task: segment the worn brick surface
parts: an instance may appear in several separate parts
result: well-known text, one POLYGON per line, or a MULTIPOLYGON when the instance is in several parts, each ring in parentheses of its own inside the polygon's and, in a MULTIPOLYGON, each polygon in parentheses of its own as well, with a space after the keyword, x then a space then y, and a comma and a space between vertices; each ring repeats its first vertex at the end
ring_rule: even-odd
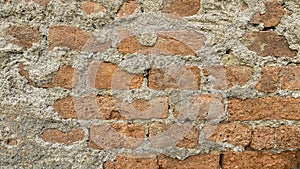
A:
POLYGON ((144 46, 138 41, 137 37, 128 32, 125 35, 124 31, 119 31, 119 35, 122 39, 118 46, 119 52, 123 54, 131 54, 135 53, 142 54, 150 54, 173 55, 195 55, 195 52, 203 46, 206 39, 203 35, 195 31, 179 30, 172 31, 163 31, 157 32, 157 38, 156 42, 154 46, 144 46))
POLYGON ((260 12, 258 12, 254 14, 252 19, 251 19, 250 23, 255 24, 263 23, 264 25, 264 27, 270 27, 278 25, 282 17, 285 13, 285 11, 282 6, 282 3, 277 1, 278 0, 269 0, 264 3, 265 7, 265 11, 262 15, 260 12))
POLYGON ((163 6, 164 6, 162 11, 163 13, 174 14, 182 17, 189 16, 196 14, 199 11, 200 7, 200 0, 165 0, 163 4, 163 6))
POLYGON ((53 76, 51 82, 44 85, 42 87, 46 88, 53 87, 60 87, 68 89, 70 89, 75 86, 77 77, 76 71, 73 67, 69 66, 63 66, 58 69, 58 70, 53 76))
POLYGON ((151 69, 149 73, 148 82, 148 84, 149 88, 157 90, 176 89, 184 89, 197 90, 200 86, 200 76, 199 69, 196 67, 179 67, 176 72, 175 72, 170 69, 151 69))
POLYGON ((77 27, 69 25, 55 25, 57 26, 52 26, 49 28, 48 35, 48 50, 52 50, 56 47, 65 47, 75 51, 81 51, 98 52, 102 52, 108 48, 109 48, 110 44, 110 42, 108 42, 102 43, 95 38, 92 34, 91 32, 85 31, 77 27), (65 38, 60 38, 63 37, 65 38))
POLYGON ((277 133, 276 142, 279 148, 300 148, 300 127, 298 126, 280 126, 278 129, 277 133))
POLYGON ((91 64, 90 67, 88 77, 88 85, 89 85, 98 89, 127 89, 140 88, 143 82, 143 76, 139 74, 131 74, 123 70, 122 70, 116 65, 112 63, 104 62, 99 63, 101 64, 95 63, 91 64))
POLYGON ((40 41, 41 37, 41 33, 38 26, 33 26, 24 24, 22 25, 13 25, 9 27, 6 31, 6 34, 12 37, 14 39, 8 40, 8 43, 12 43, 20 46, 24 48, 24 49, 28 49, 32 47, 33 43, 37 43, 40 41))
POLYGON ((138 4, 135 0, 128 0, 124 1, 123 5, 122 5, 117 14, 118 17, 121 18, 127 17, 134 13, 136 9, 137 9, 139 5, 138 4))
POLYGON ((111 124, 97 125, 99 126, 93 125, 91 126, 90 130, 89 147, 93 148, 102 149, 123 148, 134 148, 138 146, 142 143, 144 139, 145 131, 143 126, 138 124, 137 124, 115 123, 111 124))
POLYGON ((253 32, 246 32, 243 36, 242 41, 246 47, 250 50, 255 52, 260 56, 266 56, 285 57, 292 57, 296 56, 297 53, 298 52, 289 48, 289 45, 285 37, 274 32, 270 31, 255 31, 253 32))
POLYGON ((251 144, 251 147, 258 150, 269 149, 270 149, 274 148, 275 138, 275 128, 267 127, 257 127, 259 128, 255 128, 253 132, 251 144))
POLYGON ((225 153, 223 161, 223 168, 226 169, 238 168, 245 169, 252 168, 275 169, 288 169, 296 167, 299 163, 299 153, 291 152, 285 152, 277 154, 269 152, 258 152, 246 151, 244 152, 231 152, 225 153))
POLYGON ((237 146, 245 147, 246 146, 250 143, 251 140, 252 128, 250 125, 238 124, 220 124, 215 126, 209 125, 204 127, 205 138, 212 141, 219 142, 228 143, 237 146))
POLYGON ((174 159, 169 157, 164 156, 162 155, 158 157, 159 168, 166 169, 172 168, 177 169, 196 169, 200 168, 207 169, 218 169, 219 167, 219 155, 217 154, 206 154, 204 155, 197 155, 191 156, 184 160, 183 161, 174 159))
POLYGON ((95 13, 103 12, 105 11, 105 7, 99 3, 96 2, 92 2, 84 1, 83 0, 82 5, 81 7, 84 12, 88 15, 95 13))
POLYGON ((212 75, 215 79, 215 80, 212 85, 216 89, 222 90, 223 89, 230 88, 234 86, 242 86, 251 79, 252 79, 253 69, 253 68, 245 66, 223 66, 225 67, 219 66, 214 66, 212 67, 206 68, 203 70, 203 74, 206 76, 212 75))
POLYGON ((284 67, 282 71, 282 89, 295 90, 300 90, 300 66, 286 66, 288 67, 284 67))
POLYGON ((280 72, 281 68, 277 67, 263 67, 261 71, 261 76, 259 79, 258 83, 256 87, 257 90, 263 92, 276 92, 280 85, 280 72))
POLYGON ((75 142, 83 140, 84 136, 84 132, 82 130, 78 129, 73 129, 67 132, 64 132, 60 130, 56 129, 48 129, 44 131, 43 132, 40 136, 43 140, 48 142, 55 143, 60 143, 70 145, 74 143, 75 142))
POLYGON ((230 121, 238 120, 240 121, 251 120, 255 120, 266 119, 264 120, 273 119, 287 119, 300 120, 299 107, 300 100, 296 98, 291 98, 269 97, 263 97, 265 98, 248 99, 242 100, 244 99, 240 99, 232 98, 234 99, 229 99, 228 104, 228 117, 230 121))

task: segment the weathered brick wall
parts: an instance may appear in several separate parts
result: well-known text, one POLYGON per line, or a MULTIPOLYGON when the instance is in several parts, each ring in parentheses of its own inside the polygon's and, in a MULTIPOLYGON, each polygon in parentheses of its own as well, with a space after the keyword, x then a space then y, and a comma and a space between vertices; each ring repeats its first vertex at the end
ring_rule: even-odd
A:
POLYGON ((0 0, 0 145, 0 168, 76 168, 169 169, 179 168, 194 169, 268 168, 281 169, 298 168, 300 163, 300 0, 147 0, 100 0, 96 1, 62 0, 0 0))

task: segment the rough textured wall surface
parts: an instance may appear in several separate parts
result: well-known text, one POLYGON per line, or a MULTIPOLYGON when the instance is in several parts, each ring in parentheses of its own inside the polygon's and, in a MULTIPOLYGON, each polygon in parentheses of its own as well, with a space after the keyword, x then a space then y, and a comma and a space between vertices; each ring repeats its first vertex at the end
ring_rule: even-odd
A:
POLYGON ((99 0, 95 1, 63 0, 0 0, 0 168, 59 168, 152 169, 211 169, 252 168, 287 169, 300 167, 300 0, 294 0, 99 0))

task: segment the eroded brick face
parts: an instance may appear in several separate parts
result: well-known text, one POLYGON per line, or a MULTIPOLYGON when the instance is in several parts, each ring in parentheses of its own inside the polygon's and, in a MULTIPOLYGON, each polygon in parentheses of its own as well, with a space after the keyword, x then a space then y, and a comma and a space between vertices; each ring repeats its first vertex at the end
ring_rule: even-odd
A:
POLYGON ((33 43, 37 43, 40 41, 41 37, 41 33, 38 26, 24 25, 12 25, 14 26, 10 26, 6 31, 6 34, 13 37, 13 39, 8 41, 8 43, 12 43, 22 47, 25 49, 28 49, 32 47, 33 43))
POLYGON ((98 52, 102 52, 108 48, 110 47, 110 42, 101 43, 93 36, 91 32, 85 31, 77 27, 68 25, 58 25, 54 26, 51 26, 48 31, 48 50, 52 50, 56 47, 65 47, 75 51, 81 51, 98 52), (65 38, 60 38, 63 37, 65 38))
POLYGON ((105 11, 105 7, 99 3, 95 2, 93 2, 83 1, 81 7, 84 12, 88 15, 94 14, 96 13, 103 12, 105 11))
POLYGON ((54 143, 58 143, 63 144, 70 145, 78 141, 79 141, 83 140, 84 136, 84 132, 82 130, 78 129, 73 129, 69 131, 65 132, 57 129, 48 129, 44 131, 40 136, 43 140, 49 142, 54 143))
POLYGON ((202 71, 205 76, 209 76, 210 75, 214 77, 216 79, 215 80, 212 85, 215 89, 222 90, 233 87, 234 86, 242 86, 247 82, 252 79, 253 72, 253 68, 246 66, 216 66, 212 67, 206 68, 202 71))
POLYGON ((281 148, 299 148, 300 146, 300 127, 298 126, 280 126, 278 129, 277 135, 276 139, 278 147, 281 148))
POLYGON ((143 82, 143 75, 137 74, 131 74, 121 69, 116 65, 112 63, 102 62, 100 63, 92 63, 89 70, 88 75, 88 85, 95 88, 100 89, 129 89, 140 88, 143 82))
POLYGON ((51 82, 42 86, 42 87, 46 88, 55 87, 60 87, 68 89, 70 89, 75 86, 77 76, 76 71, 73 67, 69 66, 63 66, 59 68, 59 69, 56 73, 52 78, 51 82))
POLYGON ((255 129, 252 136, 251 147, 255 149, 260 150, 266 149, 266 150, 274 148, 275 140, 275 128, 267 127, 259 127, 255 129))
POLYGON ((280 72, 281 68, 277 67, 263 67, 261 71, 261 76, 258 83, 256 87, 257 90, 263 92, 276 92, 280 85, 280 72))
POLYGON ((250 22, 250 23, 255 24, 263 23, 264 25, 264 27, 268 27, 277 26, 280 21, 282 17, 285 13, 285 11, 282 6, 281 2, 279 2, 276 0, 269 0, 264 3, 265 5, 265 13, 261 14, 258 12, 254 14, 250 22))
POLYGON ((143 142, 145 134, 145 130, 143 126, 139 124, 116 123, 111 123, 113 124, 95 125, 91 126, 90 130, 89 147, 93 148, 102 149, 106 149, 125 148, 129 149, 131 148, 135 148, 141 144, 143 142))
POLYGON ((196 15, 200 8, 200 0, 164 0, 163 3, 163 7, 164 5, 162 12, 165 13, 177 15, 181 17, 196 15))
POLYGON ((224 142, 238 146, 244 147, 248 145, 249 144, 251 140, 252 128, 250 125, 236 124, 220 124, 216 126, 206 126, 204 129, 204 131, 206 139, 217 142, 224 142))
POLYGON ((120 18, 124 18, 129 16, 134 13, 136 9, 137 9, 139 5, 138 4, 135 0, 126 0, 121 7, 118 12, 117 15, 120 18))
POLYGON ((300 100, 296 98, 290 98, 270 97, 263 97, 265 98, 249 99, 229 99, 228 106, 228 119, 231 121, 239 120, 237 121, 258 120, 263 119, 267 120, 274 119, 284 119, 299 120, 300 118, 300 114, 298 113, 299 109, 300 100))
POLYGON ((195 55, 195 52, 203 46, 206 39, 203 35, 195 31, 182 30, 166 31, 161 31, 157 32, 157 38, 156 42, 154 46, 143 46, 139 41, 136 36, 133 35, 129 32, 124 32, 124 30, 119 31, 119 36, 121 37, 121 41, 118 46, 119 52, 123 54, 131 54, 135 53, 140 54, 150 54, 173 55, 183 55, 181 56, 190 55, 195 55))
POLYGON ((255 31, 253 32, 246 32, 243 36, 242 41, 246 47, 250 50, 255 52, 260 56, 265 56, 286 57, 292 57, 296 56, 297 52, 296 50, 289 49, 289 45, 285 37, 277 34, 277 33, 270 31, 255 31))
POLYGON ((242 169, 247 168, 276 168, 281 169, 288 168, 292 168, 296 167, 299 163, 299 154, 298 154, 294 152, 285 152, 277 154, 269 152, 258 152, 247 151, 243 152, 231 152, 225 153, 224 157, 223 168, 226 169, 238 168, 242 169))
POLYGON ((282 71, 282 80, 283 84, 282 85, 282 89, 293 90, 300 90, 300 66, 286 66, 288 67, 284 67, 282 71))

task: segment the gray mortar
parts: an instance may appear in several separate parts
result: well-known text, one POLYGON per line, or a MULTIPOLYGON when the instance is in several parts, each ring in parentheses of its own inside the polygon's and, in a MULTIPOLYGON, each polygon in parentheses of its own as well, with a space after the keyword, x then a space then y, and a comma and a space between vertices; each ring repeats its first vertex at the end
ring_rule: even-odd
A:
MULTIPOLYGON (((223 64, 235 64, 246 65, 254 68, 255 72, 251 81, 240 87, 236 86, 226 91, 219 91, 211 89, 213 78, 202 79, 201 90, 190 93, 188 95, 203 93, 221 93, 226 104, 227 97, 250 98, 256 98, 264 95, 254 90, 260 75, 260 68, 267 65, 280 66, 285 66, 292 63, 300 64, 300 5, 298 0, 281 0, 285 5, 285 9, 291 11, 291 15, 285 14, 274 31, 287 38, 290 48, 299 51, 295 58, 258 57, 256 53, 249 50, 240 42, 242 35, 248 30, 262 30, 263 25, 254 26, 247 24, 256 11, 264 12, 263 0, 243 0, 248 4, 249 8, 242 12, 238 12, 243 1, 232 0, 228 1, 214 0, 201 1, 201 8, 195 16, 187 17, 183 20, 171 19, 159 12, 154 13, 162 8, 162 0, 137 0, 141 6, 129 19, 116 19, 116 13, 123 0, 99 0, 107 9, 105 13, 86 16, 80 9, 81 1, 65 0, 52 1, 45 8, 33 3, 20 2, 16 0, 6 5, 0 5, 0 108, 0 168, 98 168, 102 168, 104 161, 114 160, 116 154, 122 152, 133 152, 142 154, 146 151, 141 148, 133 151, 121 149, 105 151, 88 148, 87 142, 89 133, 87 127, 91 124, 103 124, 111 121, 61 120, 52 107, 54 101, 70 94, 76 96, 88 92, 105 95, 111 95, 111 92, 100 90, 83 91, 77 88, 70 91, 61 88, 45 89, 29 86, 26 79, 18 74, 18 62, 24 62, 25 68, 29 73, 32 80, 39 85, 49 82, 59 67, 63 65, 71 65, 80 70, 81 80, 85 81, 87 66, 93 61, 105 61, 118 64, 122 69, 132 73, 142 73, 145 77, 149 68, 160 68, 170 64, 198 66, 201 70, 208 66, 223 64), (51 25, 70 24, 77 26, 84 30, 93 32, 101 43, 111 39, 114 47, 102 53, 75 52, 65 48, 57 48, 52 51, 47 51, 47 42, 44 38, 25 53, 20 46, 5 43, 10 37, 5 36, 5 30, 9 25, 25 23, 36 25, 40 25, 40 29, 43 35, 47 35, 47 30, 51 25), (136 36, 162 30, 176 30, 187 29, 194 30, 206 36, 205 45, 197 52, 197 56, 189 56, 183 57, 179 56, 133 55, 122 56, 115 48, 119 40, 116 33, 119 28, 127 28, 136 36), (45 129, 56 128, 66 131, 74 127, 78 127, 83 129, 85 133, 85 139, 70 146, 47 143, 37 136, 45 129), (17 139, 17 145, 11 146, 7 144, 7 139, 17 139), (234 58, 233 63, 224 62, 224 57, 234 58), (226 55, 226 50, 232 50, 231 57, 226 55)), ((175 120, 172 115, 174 106, 186 98, 181 91, 153 91, 147 87, 146 77, 142 88, 130 91, 112 91, 123 96, 130 101, 141 98, 151 99, 156 96, 169 96, 170 105, 169 118, 165 120, 147 120, 142 122, 146 127, 152 121, 171 123, 175 120)), ((201 131, 199 142, 199 146, 195 149, 172 148, 158 151, 177 158, 182 159, 194 154, 225 150, 227 148, 241 152, 244 148, 226 144, 213 143, 205 140, 201 131)), ((300 126, 299 121, 288 120, 244 121, 254 127, 263 126, 276 127, 281 124, 300 126)), ((300 91, 279 90, 272 95, 300 98, 300 91)), ((142 43, 146 45, 153 45, 153 38, 140 38, 142 43)), ((195 124, 200 130, 207 122, 195 124)), ((227 109, 218 122, 226 119, 227 109)), ((278 148, 275 152, 283 151, 278 148)))

